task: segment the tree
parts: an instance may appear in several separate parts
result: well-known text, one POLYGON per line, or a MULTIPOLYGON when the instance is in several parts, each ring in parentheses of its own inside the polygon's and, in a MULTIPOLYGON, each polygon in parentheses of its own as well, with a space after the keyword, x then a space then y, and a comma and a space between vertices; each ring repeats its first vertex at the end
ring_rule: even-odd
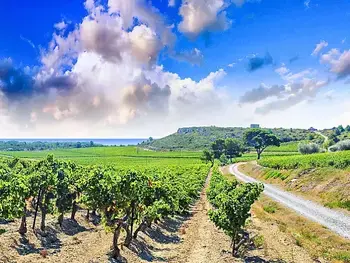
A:
POLYGON ((205 162, 206 163, 210 162, 212 167, 214 164, 214 154, 208 150, 204 150, 202 156, 201 155, 201 160, 205 162))
POLYGON ((215 159, 219 159, 222 154, 224 153, 225 149, 225 140, 221 139, 217 139, 217 140, 213 142, 211 146, 214 156, 215 159))
POLYGON ((242 152, 243 152, 243 148, 241 143, 239 140, 235 139, 233 139, 229 138, 225 140, 225 153, 228 158, 232 161, 232 157, 233 158, 241 156, 242 152))
POLYGON ((347 125, 345 129, 347 132, 350 132, 350 125, 347 125))
POLYGON ((338 129, 340 133, 343 133, 345 130, 343 126, 341 125, 339 125, 337 129, 338 129))
POLYGON ((244 134, 244 140, 246 144, 247 145, 254 148, 256 150, 257 154, 257 158, 260 159, 261 155, 262 152, 269 146, 280 146, 280 140, 273 134, 261 129, 248 129, 244 134))

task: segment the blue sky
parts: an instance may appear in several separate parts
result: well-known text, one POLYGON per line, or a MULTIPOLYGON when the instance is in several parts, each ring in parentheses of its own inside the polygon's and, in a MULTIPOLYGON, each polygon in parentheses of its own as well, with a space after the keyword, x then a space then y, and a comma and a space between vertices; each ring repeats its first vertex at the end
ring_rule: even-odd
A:
POLYGON ((175 6, 168 0, 149 1, 135 0, 73 1, 69 0, 53 1, 36 0, 30 1, 19 0, 2 2, 0 13, 1 28, 0 57, 3 61, 2 69, 7 74, 0 77, 0 121, 10 132, 1 135, 50 137, 61 135, 60 130, 73 127, 78 124, 82 127, 95 125, 93 131, 76 131, 65 136, 138 137, 164 135, 181 126, 203 125, 244 126, 254 121, 270 127, 288 126, 293 127, 322 126, 328 127, 350 122, 350 110, 342 101, 348 94, 347 78, 350 73, 349 36, 350 1, 342 0, 333 1, 321 0, 300 1, 238 0, 175 0, 175 6), (24 82, 30 85, 31 95, 22 94, 24 82), (90 106, 81 106, 80 97, 92 102, 90 106), (14 81, 18 76, 28 78, 30 82, 14 81), (127 136, 126 132, 139 127, 143 129, 127 136), (55 133, 49 130, 53 123, 59 127, 55 133), (60 29, 54 27, 60 22, 64 26, 60 29), (317 44, 321 44, 318 52, 314 51, 317 44), (320 116, 327 117, 327 121, 320 121, 320 116), (333 110, 325 110, 325 105, 330 106, 333 110), (114 79, 120 75, 120 82, 114 79), (164 121, 162 125, 155 124, 164 121))

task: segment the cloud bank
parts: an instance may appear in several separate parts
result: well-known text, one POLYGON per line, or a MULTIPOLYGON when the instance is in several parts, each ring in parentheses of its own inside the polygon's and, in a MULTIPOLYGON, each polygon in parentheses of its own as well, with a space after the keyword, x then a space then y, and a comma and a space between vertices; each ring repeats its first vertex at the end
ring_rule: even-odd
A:
MULTIPOLYGON (((107 6, 102 6, 91 0, 86 0, 85 5, 88 14, 69 31, 65 23, 61 22, 55 25, 55 31, 47 48, 41 51, 41 64, 38 68, 25 70, 15 67, 10 58, 0 62, 0 121, 9 133, 20 130, 20 134, 35 134, 39 136, 47 135, 55 137, 68 136, 92 136, 97 133, 101 136, 113 136, 114 132, 119 133, 142 127, 144 133, 157 134, 152 128, 156 122, 170 125, 172 129, 176 129, 179 121, 205 120, 208 114, 221 109, 225 97, 217 84, 227 74, 221 68, 198 81, 189 78, 183 79, 178 75, 164 70, 157 62, 162 50, 171 49, 176 39, 172 26, 167 24, 157 9, 142 1, 136 0, 109 0, 107 6), (61 134, 64 129, 68 134, 61 134)), ((175 58, 199 65, 204 57, 198 49, 174 53, 175 58)), ((165 127, 158 134, 164 134, 165 127)))

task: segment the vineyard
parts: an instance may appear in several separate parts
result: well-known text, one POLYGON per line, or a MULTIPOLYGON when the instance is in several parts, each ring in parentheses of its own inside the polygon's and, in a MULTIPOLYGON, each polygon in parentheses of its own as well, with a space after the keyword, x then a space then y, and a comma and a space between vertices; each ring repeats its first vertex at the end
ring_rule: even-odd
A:
POLYGON ((139 232, 150 226, 154 222, 164 217, 174 215, 188 210, 190 204, 198 197, 206 178, 209 166, 203 165, 195 165, 191 164, 180 166, 169 166, 165 169, 156 166, 148 167, 137 166, 132 169, 126 166, 80 166, 72 162, 54 159, 51 154, 45 159, 38 161, 33 161, 14 159, 1 159, 0 166, 0 218, 6 220, 21 219, 17 229, 22 235, 28 231, 27 216, 33 217, 33 224, 31 228, 42 233, 46 232, 46 219, 49 214, 57 217, 57 222, 60 226, 68 212, 71 220, 75 220, 75 216, 78 209, 86 209, 86 217, 98 214, 105 229, 114 233, 112 245, 113 249, 112 257, 119 258, 120 254, 119 241, 122 229, 126 234, 124 246, 130 245, 132 238, 136 239, 139 232), (40 212, 40 230, 37 230, 36 223, 40 212))
POLYGON ((342 151, 344 152, 327 153, 323 153, 307 155, 302 155, 280 156, 267 156, 259 161, 258 163, 263 166, 276 169, 292 169, 303 168, 308 169, 306 168, 325 167, 332 167, 342 169, 350 167, 350 151, 342 151))

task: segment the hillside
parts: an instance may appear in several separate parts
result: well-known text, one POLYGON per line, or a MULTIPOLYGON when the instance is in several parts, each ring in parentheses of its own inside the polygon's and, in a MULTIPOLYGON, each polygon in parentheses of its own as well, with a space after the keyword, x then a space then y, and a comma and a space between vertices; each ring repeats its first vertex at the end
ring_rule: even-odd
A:
MULTIPOLYGON (((209 127, 193 127, 179 128, 177 132, 160 139, 150 140, 141 144, 142 147, 158 150, 201 150, 209 147, 212 142, 220 138, 224 139, 227 138, 236 138, 241 139, 245 130, 249 128, 235 127, 219 127, 211 126, 209 127)), ((317 135, 305 129, 293 129, 275 128, 271 129, 265 128, 278 136, 282 142, 289 142, 315 139, 317 135)))

